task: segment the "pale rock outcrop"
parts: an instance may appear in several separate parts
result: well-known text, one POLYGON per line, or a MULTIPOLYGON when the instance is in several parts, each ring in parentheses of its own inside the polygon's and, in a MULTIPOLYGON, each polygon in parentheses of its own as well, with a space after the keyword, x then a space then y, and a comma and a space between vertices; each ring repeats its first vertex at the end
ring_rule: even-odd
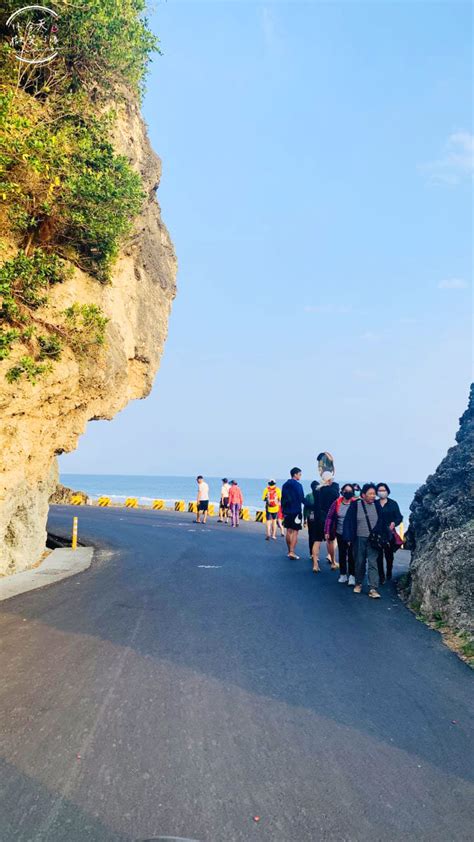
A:
MULTIPOLYGON (((71 279, 51 289, 47 307, 38 314, 52 322, 61 321, 60 312, 74 302, 99 304, 108 319, 105 347, 92 357, 81 360, 68 348, 53 366, 51 373, 32 384, 24 379, 9 385, 4 373, 27 349, 19 347, 0 366, 0 575, 19 571, 35 563, 45 548, 48 502, 57 485, 56 454, 74 450, 90 419, 110 419, 132 399, 145 397, 150 391, 159 363, 167 333, 168 318, 175 293, 176 259, 172 243, 162 220, 155 194, 161 175, 161 162, 152 150, 138 106, 131 98, 119 107, 113 145, 141 173, 148 195, 143 211, 135 222, 133 233, 122 249, 110 285, 103 285, 77 269, 71 279)), ((2 259, 9 257, 8 243, 2 259)))

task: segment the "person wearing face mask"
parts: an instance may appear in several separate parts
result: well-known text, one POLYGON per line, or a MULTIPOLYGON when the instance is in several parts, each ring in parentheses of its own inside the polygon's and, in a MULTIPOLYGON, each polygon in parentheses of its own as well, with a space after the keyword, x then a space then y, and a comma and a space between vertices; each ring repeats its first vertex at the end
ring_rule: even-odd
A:
POLYGON ((354 499, 354 489, 352 484, 347 483, 342 486, 341 495, 332 503, 325 521, 325 539, 327 543, 336 539, 338 548, 339 558, 340 575, 338 581, 340 583, 347 583, 351 586, 355 586, 355 565, 352 546, 343 536, 343 525, 351 503, 354 499))
POLYGON ((361 486, 357 483, 352 483, 352 486, 354 490, 354 497, 359 499, 361 491, 361 486))
POLYGON ((387 580, 392 580, 392 575, 394 555, 399 546, 395 541, 394 533, 396 528, 403 520, 398 503, 390 497, 390 487, 385 483, 378 483, 376 489, 382 511, 382 521, 389 531, 391 538, 391 542, 386 544, 379 550, 378 559, 378 568, 381 585, 387 580), (384 569, 384 556, 386 564, 386 575, 384 569))
POLYGON ((379 537, 384 541, 386 529, 382 519, 382 509, 380 501, 376 499, 376 487, 374 483, 366 483, 362 486, 360 499, 355 499, 351 502, 343 524, 343 538, 354 547, 355 563, 355 574, 356 582, 353 593, 360 595, 367 568, 369 591, 369 597, 376 599, 381 598, 378 592, 379 582, 378 565, 379 537))

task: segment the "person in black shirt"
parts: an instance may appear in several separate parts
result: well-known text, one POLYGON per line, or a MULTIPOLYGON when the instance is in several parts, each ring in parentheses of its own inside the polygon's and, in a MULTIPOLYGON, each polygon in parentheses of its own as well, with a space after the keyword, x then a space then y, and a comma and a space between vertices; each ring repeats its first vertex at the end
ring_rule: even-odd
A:
MULTIPOLYGON (((382 519, 384 524, 392 535, 397 526, 404 520, 397 502, 390 497, 390 487, 385 483, 378 483, 376 489, 382 511, 382 519)), ((387 580, 391 580, 392 574, 394 555, 397 548, 398 548, 393 539, 392 541, 379 550, 377 561, 381 585, 387 580), (384 555, 386 563, 386 576, 384 569, 384 555)))
MULTIPOLYGON (((324 540, 324 536, 325 522, 330 508, 333 502, 339 498, 339 487, 338 483, 334 481, 332 473, 326 470, 322 475, 322 483, 317 490, 316 494, 318 498, 317 505, 317 531, 319 538, 315 539, 320 542, 324 540)), ((328 560, 332 570, 339 568, 335 556, 336 546, 336 540, 327 541, 328 560)), ((317 550, 319 556, 319 544, 317 550)), ((316 552, 316 549, 313 554, 313 559, 316 552)))

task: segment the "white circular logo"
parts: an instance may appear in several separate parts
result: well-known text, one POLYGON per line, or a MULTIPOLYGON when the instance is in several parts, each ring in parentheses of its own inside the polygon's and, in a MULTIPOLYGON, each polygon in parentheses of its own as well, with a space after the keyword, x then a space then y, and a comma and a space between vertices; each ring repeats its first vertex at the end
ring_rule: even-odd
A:
POLYGON ((21 62, 28 64, 43 64, 51 61, 57 56, 58 32, 58 15, 54 10, 38 5, 32 5, 18 9, 10 15, 6 23, 12 33, 10 40, 10 44, 15 53, 15 57, 21 62))

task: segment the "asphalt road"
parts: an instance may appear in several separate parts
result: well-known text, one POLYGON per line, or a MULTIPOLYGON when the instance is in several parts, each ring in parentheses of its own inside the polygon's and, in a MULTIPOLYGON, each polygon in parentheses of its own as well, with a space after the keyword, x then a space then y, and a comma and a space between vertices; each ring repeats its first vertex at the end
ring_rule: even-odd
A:
POLYGON ((80 536, 100 546, 91 569, 66 581, 0 604, 0 842, 107 842, 179 837, 207 842, 323 842, 327 840, 420 840, 450 842, 474 839, 474 751, 472 672, 400 603, 389 586, 379 602, 352 593, 324 563, 321 575, 313 575, 306 556, 296 563, 285 559, 283 540, 265 543, 261 525, 248 524, 235 531, 217 523, 197 527, 189 514, 54 507, 50 521, 52 531, 61 532, 70 526, 72 514, 79 514, 80 536))

